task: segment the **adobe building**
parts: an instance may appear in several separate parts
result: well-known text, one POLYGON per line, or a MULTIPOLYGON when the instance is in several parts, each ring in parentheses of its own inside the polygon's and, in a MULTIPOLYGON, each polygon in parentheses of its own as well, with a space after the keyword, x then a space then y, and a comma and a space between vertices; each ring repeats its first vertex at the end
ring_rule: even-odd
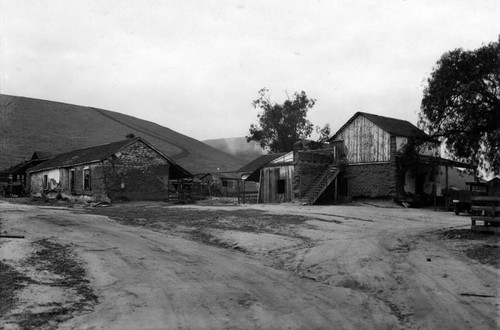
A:
POLYGON ((145 140, 138 137, 103 145, 81 149, 57 155, 50 159, 28 170, 29 175, 30 191, 32 196, 55 198, 67 198, 71 200, 94 201, 141 200, 167 200, 169 195, 169 181, 193 176, 188 172, 145 140))

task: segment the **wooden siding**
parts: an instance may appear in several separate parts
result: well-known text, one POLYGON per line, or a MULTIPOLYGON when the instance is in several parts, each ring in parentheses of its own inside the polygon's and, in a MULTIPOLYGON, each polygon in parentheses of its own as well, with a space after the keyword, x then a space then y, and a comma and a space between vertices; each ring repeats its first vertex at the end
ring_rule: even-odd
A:
POLYGON ((293 162, 294 160, 294 153, 292 152, 290 152, 286 154, 272 161, 271 160, 271 164, 277 164, 282 163, 293 162))
POLYGON ((344 140, 344 143, 347 150, 347 159, 349 163, 361 163, 384 162, 390 161, 390 134, 386 132, 361 115, 356 118, 353 122, 342 130, 337 136, 336 140, 344 140))
POLYGON ((293 197, 293 180, 294 166, 291 165, 284 166, 266 167, 261 169, 261 174, 259 198, 259 202, 264 203, 271 203, 290 202, 293 197), (278 180, 285 180, 285 192, 282 194, 278 194, 278 180))

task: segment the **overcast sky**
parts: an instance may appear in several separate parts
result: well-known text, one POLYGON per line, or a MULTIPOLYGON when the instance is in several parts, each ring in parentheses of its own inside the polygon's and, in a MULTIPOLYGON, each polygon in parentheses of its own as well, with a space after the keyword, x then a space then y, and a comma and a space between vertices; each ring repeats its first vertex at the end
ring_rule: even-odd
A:
POLYGON ((416 123, 425 80, 442 54, 455 48, 474 49, 497 39, 500 32, 500 0, 390 1, 153 1, 136 0, 114 1, 0 0, 0 93, 38 98, 112 110, 155 122, 199 140, 247 135, 250 124, 256 121, 257 111, 250 106, 260 88, 266 87, 272 91, 272 100, 280 102, 295 91, 303 91, 318 101, 307 117, 316 125, 330 124, 335 131, 358 110, 403 119, 416 123))

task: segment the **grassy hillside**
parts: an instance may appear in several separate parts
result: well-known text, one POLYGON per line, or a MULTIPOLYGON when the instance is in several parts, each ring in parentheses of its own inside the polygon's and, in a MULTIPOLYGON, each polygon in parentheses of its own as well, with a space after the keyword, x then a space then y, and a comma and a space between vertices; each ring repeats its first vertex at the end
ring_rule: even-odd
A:
POLYGON ((236 137, 232 138, 228 138, 214 139, 202 141, 205 143, 228 154, 232 155, 247 162, 249 162, 262 155, 267 153, 260 147, 260 145, 253 141, 247 142, 245 137, 236 137))
POLYGON ((0 95, 0 170, 30 158, 35 150, 56 153, 123 140, 128 133, 132 133, 147 140, 163 152, 174 159, 177 163, 193 173, 197 173, 213 171, 230 171, 238 168, 245 164, 245 160, 239 159, 207 145, 199 141, 154 123, 119 113, 105 110, 50 101, 5 95, 0 95))

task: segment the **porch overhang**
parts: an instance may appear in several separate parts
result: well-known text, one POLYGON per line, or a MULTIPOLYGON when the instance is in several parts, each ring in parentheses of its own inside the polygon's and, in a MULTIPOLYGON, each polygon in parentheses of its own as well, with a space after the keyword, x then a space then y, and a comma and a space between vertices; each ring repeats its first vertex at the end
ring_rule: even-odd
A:
MULTIPOLYGON (((456 161, 439 157, 423 155, 418 155, 417 161, 421 164, 430 165, 436 165, 452 167, 464 168, 473 169, 475 166, 471 164, 456 161)), ((395 158, 402 158, 402 154, 398 154, 395 158)))

